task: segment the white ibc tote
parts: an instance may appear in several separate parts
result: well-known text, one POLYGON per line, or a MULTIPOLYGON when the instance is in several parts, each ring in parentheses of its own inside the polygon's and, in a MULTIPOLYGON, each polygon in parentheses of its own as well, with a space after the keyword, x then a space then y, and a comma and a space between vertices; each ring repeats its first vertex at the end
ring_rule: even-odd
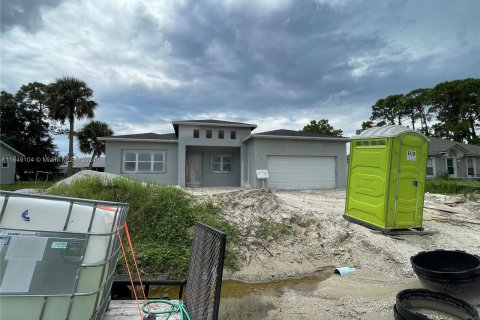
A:
POLYGON ((0 192, 0 319, 70 319, 74 320, 93 319, 101 319, 109 301, 109 294, 120 247, 117 233, 123 234, 123 228, 128 208, 128 204, 71 198, 34 195, 6 192, 0 192))

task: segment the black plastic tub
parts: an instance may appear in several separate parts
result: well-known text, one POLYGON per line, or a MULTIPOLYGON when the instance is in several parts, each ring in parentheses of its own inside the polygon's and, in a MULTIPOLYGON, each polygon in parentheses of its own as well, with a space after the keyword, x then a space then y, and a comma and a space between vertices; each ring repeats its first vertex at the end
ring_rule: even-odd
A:
POLYGON ((413 269, 425 287, 463 298, 469 301, 480 299, 480 257, 461 251, 436 250, 432 251, 421 252, 414 256, 410 259, 413 269))

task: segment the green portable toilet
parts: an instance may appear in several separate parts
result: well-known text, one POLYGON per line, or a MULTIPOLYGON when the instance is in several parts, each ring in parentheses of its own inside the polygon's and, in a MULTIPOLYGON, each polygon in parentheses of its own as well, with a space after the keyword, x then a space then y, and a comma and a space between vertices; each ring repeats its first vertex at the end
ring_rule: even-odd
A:
POLYGON ((411 228, 422 229, 425 178, 426 174, 426 165, 429 140, 422 134, 406 127, 395 125, 371 128, 358 135, 351 138, 348 182, 344 217, 348 220, 376 229, 389 230, 411 228))

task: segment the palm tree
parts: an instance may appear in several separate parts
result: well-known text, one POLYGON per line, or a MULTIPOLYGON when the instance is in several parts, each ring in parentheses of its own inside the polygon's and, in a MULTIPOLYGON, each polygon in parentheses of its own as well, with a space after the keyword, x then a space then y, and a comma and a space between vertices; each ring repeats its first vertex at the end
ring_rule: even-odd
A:
POLYGON ((97 103, 91 99, 93 92, 85 82, 73 77, 63 76, 47 86, 47 97, 46 104, 49 108, 49 115, 52 119, 57 120, 63 125, 67 120, 69 123, 69 146, 68 159, 67 176, 71 176, 73 172, 73 147, 74 125, 75 119, 81 119, 85 117, 89 118, 93 118, 94 114, 94 110, 97 105, 97 103))
POLYGON ((99 121, 92 121, 86 124, 77 132, 78 146, 82 153, 93 153, 89 164, 89 168, 91 171, 95 157, 100 157, 105 151, 105 143, 102 141, 100 141, 96 138, 101 137, 112 136, 113 132, 107 123, 99 121))

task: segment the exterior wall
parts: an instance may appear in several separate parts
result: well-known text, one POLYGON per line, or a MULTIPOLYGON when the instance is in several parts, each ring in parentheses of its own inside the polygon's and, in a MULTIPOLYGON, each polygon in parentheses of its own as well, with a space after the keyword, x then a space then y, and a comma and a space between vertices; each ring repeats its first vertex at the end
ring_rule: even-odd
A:
POLYGON ((471 158, 475 159, 474 162, 474 171, 475 177, 476 177, 480 176, 480 167, 479 163, 480 161, 480 157, 470 157, 466 156, 460 160, 459 164, 458 162, 457 171, 457 177, 461 178, 465 178, 468 177, 467 174, 467 158, 471 158))
POLYGON ((240 148, 230 147, 211 147, 189 146, 186 149, 187 153, 193 151, 202 152, 202 177, 203 183, 202 187, 234 186, 240 186, 241 161, 240 160, 240 148), (216 173, 211 171, 210 164, 211 156, 215 154, 231 154, 233 159, 233 167, 231 173, 216 173))
POLYGON ((177 172, 178 179, 177 184, 185 188, 185 158, 187 146, 218 147, 235 147, 240 148, 242 144, 241 140, 248 136, 251 132, 250 128, 242 128, 223 126, 213 126, 179 125, 178 128, 178 174, 177 172), (224 139, 219 139, 218 134, 219 130, 224 130, 224 139), (199 129, 199 138, 194 138, 193 133, 195 129, 199 129), (231 130, 235 130, 236 134, 236 139, 231 139, 230 134, 231 130), (212 138, 206 138, 206 134, 207 130, 212 130, 212 138))
POLYGON ((176 143, 143 142, 106 141, 105 164, 105 172, 122 175, 129 178, 143 181, 154 182, 160 184, 165 184, 176 185, 178 180, 177 174, 178 170, 178 147, 176 143), (166 151, 165 173, 133 173, 123 172, 122 165, 122 150, 155 150, 166 151))
MULTIPOLYGON (((15 178, 16 162, 14 161, 8 161, 8 166, 7 168, 3 168, 3 164, 2 162, 2 167, 0 169, 0 184, 4 185, 5 184, 12 184, 15 182, 15 178)), ((2 158, 4 157, 11 158, 18 157, 18 154, 15 153, 5 148, 1 145, 0 146, 0 154, 2 158)))
POLYGON ((345 188, 347 183, 347 169, 346 142, 325 141, 313 140, 279 139, 253 138, 247 141, 248 157, 249 161, 248 170, 248 183, 243 183, 242 186, 249 186, 253 188, 262 188, 262 182, 256 179, 256 169, 267 169, 267 156, 272 155, 282 155, 286 156, 290 155, 313 156, 333 156, 336 160, 336 183, 338 188, 345 188))
POLYGON ((446 158, 442 157, 435 157, 435 178, 439 178, 443 177, 446 173, 447 172, 446 167, 446 158))
MULTIPOLYGON (((436 156, 438 157, 434 157, 435 161, 435 178, 441 178, 445 176, 446 174, 446 158, 443 156, 436 156)), ((459 162, 457 162, 457 166, 456 168, 457 178, 463 178, 467 177, 466 157, 462 158, 461 158, 459 162)), ((474 164, 476 169, 475 172, 476 176, 480 176, 480 157, 471 157, 475 159, 475 164, 474 164)))
POLYGON ((467 177, 466 163, 466 159, 465 158, 461 158, 459 162, 457 159, 457 166, 456 171, 457 177, 467 177))
POLYGON ((257 168, 255 166, 255 146, 257 139, 250 139, 243 144, 242 165, 243 169, 242 174, 242 179, 241 186, 244 188, 255 188, 257 183, 256 178, 256 172, 257 168))

